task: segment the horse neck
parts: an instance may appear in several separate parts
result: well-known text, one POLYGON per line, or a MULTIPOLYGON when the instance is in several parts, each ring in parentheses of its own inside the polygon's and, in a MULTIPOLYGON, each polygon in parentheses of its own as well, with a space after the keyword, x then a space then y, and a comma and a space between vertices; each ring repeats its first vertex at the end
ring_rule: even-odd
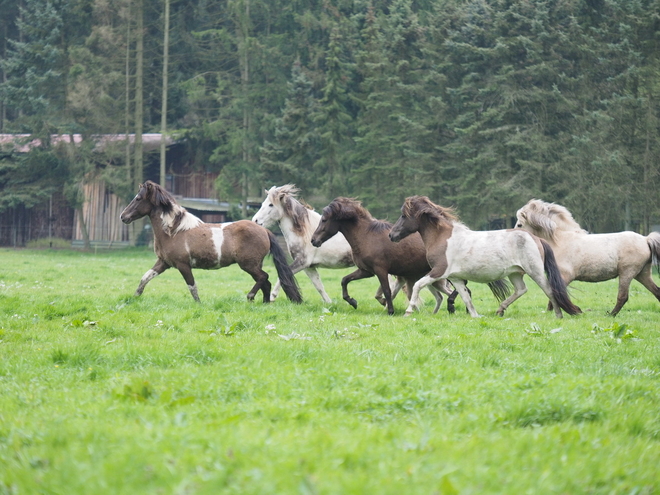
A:
POLYGON ((368 229, 372 221, 366 218, 358 217, 353 221, 339 221, 339 232, 343 234, 346 239, 353 250, 355 251, 357 246, 359 246, 362 241, 369 236, 368 229))
POLYGON ((425 215, 420 218, 419 228, 419 232, 425 245, 429 246, 434 244, 441 238, 446 238, 450 236, 453 231, 456 224, 447 222, 433 223, 428 220, 425 215))
POLYGON ((154 237, 154 242, 155 246, 156 246, 166 241, 169 236, 165 231, 163 226, 162 215, 163 212, 161 208, 154 207, 149 214, 149 218, 151 223, 154 237))
POLYGON ((292 218, 286 215, 281 218, 279 222, 280 229, 286 241, 287 245, 296 244, 309 244, 313 233, 320 221, 321 216, 312 210, 307 210, 306 224, 302 234, 298 232, 294 229, 294 223, 292 218))

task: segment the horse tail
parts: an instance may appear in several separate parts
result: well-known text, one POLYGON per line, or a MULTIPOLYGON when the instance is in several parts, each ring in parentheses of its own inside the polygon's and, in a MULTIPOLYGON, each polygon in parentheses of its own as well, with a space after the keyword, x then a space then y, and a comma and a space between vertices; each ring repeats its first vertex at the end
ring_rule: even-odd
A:
POLYGON ((280 246, 275 235, 270 230, 268 232, 270 243, 270 250, 280 281, 282 288, 289 299, 293 302, 298 303, 302 303, 302 297, 296 280, 292 271, 288 265, 285 252, 283 250, 280 246))
POLYGON ((652 263, 660 272, 660 232, 651 232, 647 237, 647 242, 651 250, 652 259, 652 263))
POLYGON ((566 284, 561 276, 552 248, 545 240, 539 238, 544 250, 544 267, 552 293, 560 308, 570 315, 581 314, 582 310, 571 301, 568 293, 566 284))
POLYGON ((494 281, 487 284, 493 294, 498 301, 498 302, 502 302, 510 296, 512 292, 512 285, 507 281, 503 279, 498 280, 494 281))

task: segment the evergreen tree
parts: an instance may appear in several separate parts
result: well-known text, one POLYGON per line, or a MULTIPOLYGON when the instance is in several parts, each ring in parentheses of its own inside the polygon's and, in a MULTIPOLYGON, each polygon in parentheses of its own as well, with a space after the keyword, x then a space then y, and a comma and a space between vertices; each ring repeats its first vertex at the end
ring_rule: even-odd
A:
POLYGON ((309 191, 319 186, 317 177, 314 173, 312 167, 319 157, 319 138, 312 117, 316 110, 316 102, 312 93, 312 83, 306 75, 299 60, 294 63, 291 73, 291 80, 288 84, 288 92, 282 114, 275 122, 274 140, 266 142, 261 151, 261 160, 263 169, 264 179, 267 184, 275 185, 293 182, 304 191, 309 191))

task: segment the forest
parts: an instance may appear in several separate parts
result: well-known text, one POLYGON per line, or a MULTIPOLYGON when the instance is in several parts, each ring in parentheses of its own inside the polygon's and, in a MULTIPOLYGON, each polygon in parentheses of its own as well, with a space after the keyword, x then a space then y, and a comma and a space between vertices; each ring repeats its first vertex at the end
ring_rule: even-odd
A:
POLYGON ((645 233, 660 223, 659 167, 660 141, 660 0, 0 0, 0 133, 40 136, 42 145, 20 155, 5 151, 0 157, 0 213, 19 204, 30 209, 59 190, 74 208, 81 200, 81 184, 91 177, 102 177, 118 195, 129 199, 146 176, 138 135, 163 132, 185 145, 185 159, 195 169, 220 173, 214 186, 219 198, 240 203, 271 186, 294 182, 317 208, 338 195, 360 198, 375 217, 394 220, 405 197, 421 193, 440 205, 456 207, 462 219, 473 228, 485 228, 492 219, 508 219, 532 197, 564 204, 586 230, 600 232, 630 229, 645 233), (113 148, 94 151, 94 135, 135 133, 135 149, 113 148), (49 135, 82 134, 80 146, 63 146, 50 142, 49 135))

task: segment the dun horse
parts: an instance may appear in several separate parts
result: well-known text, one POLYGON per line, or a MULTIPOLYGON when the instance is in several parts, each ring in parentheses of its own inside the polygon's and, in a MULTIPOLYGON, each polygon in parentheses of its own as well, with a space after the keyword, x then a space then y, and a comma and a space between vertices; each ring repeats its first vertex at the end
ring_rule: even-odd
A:
MULTIPOLYGON (((409 298, 414 283, 430 270, 423 243, 419 235, 412 236, 400 244, 391 243, 388 236, 392 224, 374 219, 359 201, 339 196, 323 209, 319 224, 311 239, 312 244, 317 247, 339 233, 343 235, 351 246, 355 263, 358 269, 345 277, 341 281, 343 297, 352 307, 357 308, 357 302, 348 294, 347 285, 352 281, 377 275, 386 301, 386 306, 390 315, 394 313, 392 298, 388 281, 388 273, 402 278, 406 281, 409 298)), ((428 286, 436 299, 435 314, 442 300, 441 291, 449 296, 451 292, 444 279, 428 286)), ((490 286, 497 297, 498 285, 490 286)), ((506 293, 506 287, 499 286, 500 293, 506 293)))
POLYGON ((530 201, 517 212, 518 221, 516 227, 524 229, 546 240, 552 247, 556 255, 561 275, 567 285, 574 280, 589 282, 599 282, 619 277, 617 301, 609 315, 615 316, 628 300, 630 283, 634 278, 645 287, 660 301, 660 289, 652 279, 652 263, 658 264, 660 253, 660 233, 654 232, 645 237, 634 232, 624 232, 604 234, 589 234, 581 228, 567 209, 563 206, 534 199, 530 201))
POLYGON ((451 209, 438 206, 423 196, 414 196, 406 199, 402 209, 402 215, 392 228, 389 236, 393 242, 403 242, 412 234, 420 232, 432 270, 415 284, 406 314, 410 314, 418 306, 418 295, 421 288, 443 279, 449 279, 460 294, 473 317, 479 316, 474 307, 464 281, 491 282, 508 276, 516 291, 501 303, 497 311, 497 315, 503 315, 507 307, 527 291, 523 278, 525 272, 537 283, 553 304, 557 318, 562 318, 561 309, 572 315, 582 312, 570 300, 556 264, 552 250, 546 242, 526 232, 519 230, 472 231, 459 221, 451 209))
POLYGON ((127 224, 148 215, 154 231, 154 250, 158 259, 153 267, 144 274, 134 295, 140 296, 148 282, 169 268, 174 267, 181 273, 194 299, 199 302, 198 290, 192 272, 192 268, 217 269, 236 263, 253 278, 256 283, 246 297, 252 301, 260 289, 263 295, 263 302, 270 302, 271 285, 268 274, 262 269, 263 259, 270 252, 285 292, 290 300, 299 303, 302 299, 294 277, 286 262, 285 254, 270 231, 248 220, 218 224, 205 223, 176 203, 172 195, 156 183, 148 181, 141 185, 137 195, 121 214, 121 220, 127 224))

